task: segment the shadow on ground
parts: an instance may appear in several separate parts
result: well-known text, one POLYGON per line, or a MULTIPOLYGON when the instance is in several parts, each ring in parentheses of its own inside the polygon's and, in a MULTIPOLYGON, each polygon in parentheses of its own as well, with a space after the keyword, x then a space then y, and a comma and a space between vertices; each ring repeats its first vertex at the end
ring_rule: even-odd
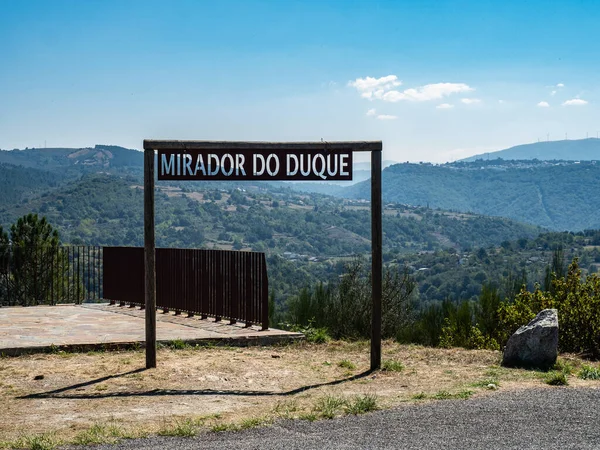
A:
POLYGON ((227 390, 201 389, 197 390, 191 389, 156 389, 145 391, 125 392, 103 393, 96 393, 92 394, 86 393, 68 393, 70 391, 87 387, 112 379, 143 372, 148 369, 141 368, 119 374, 111 375, 80 383, 50 391, 38 393, 17 397, 19 399, 44 399, 48 398, 67 399, 97 399, 119 397, 183 396, 198 395, 221 395, 244 396, 290 396, 313 389, 326 386, 334 386, 366 377, 374 371, 369 370, 353 376, 328 382, 303 386, 292 390, 280 392, 274 391, 227 390))

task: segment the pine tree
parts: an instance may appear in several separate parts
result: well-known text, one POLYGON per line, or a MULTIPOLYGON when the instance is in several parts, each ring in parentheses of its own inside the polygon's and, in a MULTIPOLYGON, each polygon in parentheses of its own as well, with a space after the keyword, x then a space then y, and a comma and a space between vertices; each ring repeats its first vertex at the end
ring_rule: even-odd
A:
POLYGON ((45 217, 40 219, 36 214, 29 214, 18 219, 16 223, 11 226, 11 246, 12 250, 11 267, 12 278, 11 283, 11 296, 10 303, 25 306, 35 305, 47 303, 54 304, 55 300, 50 293, 63 281, 63 270, 68 263, 59 251, 59 235, 47 221, 45 217))

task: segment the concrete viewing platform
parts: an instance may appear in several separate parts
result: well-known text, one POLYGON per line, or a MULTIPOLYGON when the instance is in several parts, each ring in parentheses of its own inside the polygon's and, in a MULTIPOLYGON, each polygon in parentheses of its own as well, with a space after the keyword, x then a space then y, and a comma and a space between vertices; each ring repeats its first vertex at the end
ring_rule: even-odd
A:
MULTIPOLYGON (((88 350, 114 348, 127 348, 145 345, 145 311, 135 308, 89 303, 91 304, 24 307, 0 307, 0 354, 13 355, 28 353, 46 352, 53 349, 76 350, 88 350)), ((225 318, 220 322, 210 319, 203 319, 170 313, 163 314, 159 309, 157 313, 157 341, 164 344, 174 341, 182 341, 189 344, 240 345, 269 345, 303 339, 305 337, 300 333, 271 329, 262 331, 259 326, 245 327, 243 323, 231 325, 225 318)))

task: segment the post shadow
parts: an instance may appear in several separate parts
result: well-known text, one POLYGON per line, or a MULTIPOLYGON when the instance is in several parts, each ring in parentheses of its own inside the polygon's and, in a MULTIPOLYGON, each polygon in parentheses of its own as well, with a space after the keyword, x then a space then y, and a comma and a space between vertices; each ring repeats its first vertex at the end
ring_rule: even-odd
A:
POLYGON ((16 397, 18 399, 45 399, 49 398, 64 399, 96 399, 126 397, 180 396, 193 395, 203 396, 210 395, 245 396, 292 396, 310 390, 327 386, 333 386, 364 378, 375 372, 370 369, 359 374, 349 377, 333 381, 303 386, 287 391, 280 392, 270 391, 230 390, 198 389, 155 389, 147 391, 103 393, 91 394, 84 393, 80 394, 62 394, 66 392, 90 386, 111 379, 125 376, 145 371, 146 369, 142 368, 119 374, 107 376, 81 383, 50 391, 16 397))

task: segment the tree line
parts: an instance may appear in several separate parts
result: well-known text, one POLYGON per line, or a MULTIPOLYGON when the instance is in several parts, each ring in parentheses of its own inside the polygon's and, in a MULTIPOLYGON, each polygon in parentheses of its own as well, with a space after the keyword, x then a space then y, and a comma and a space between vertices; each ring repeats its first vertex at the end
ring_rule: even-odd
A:
MULTIPOLYGON (((390 266, 384 271, 382 305, 382 337, 401 342, 443 347, 458 347, 499 350, 519 327, 526 324, 544 308, 557 308, 560 326, 559 349, 565 352, 574 352, 595 358, 600 357, 600 278, 595 273, 584 276, 576 256, 567 268, 563 262, 563 249, 557 248, 542 280, 529 289, 524 278, 515 277, 507 280, 504 292, 494 283, 485 283, 476 299, 450 300, 420 305, 415 298, 417 284, 408 270, 390 266)), ((320 334, 343 339, 370 339, 371 295, 371 283, 370 274, 364 261, 358 260, 347 265, 346 272, 339 278, 304 289, 297 295, 288 299, 286 307, 275 314, 281 326, 311 332, 315 329, 320 330, 320 334)))

